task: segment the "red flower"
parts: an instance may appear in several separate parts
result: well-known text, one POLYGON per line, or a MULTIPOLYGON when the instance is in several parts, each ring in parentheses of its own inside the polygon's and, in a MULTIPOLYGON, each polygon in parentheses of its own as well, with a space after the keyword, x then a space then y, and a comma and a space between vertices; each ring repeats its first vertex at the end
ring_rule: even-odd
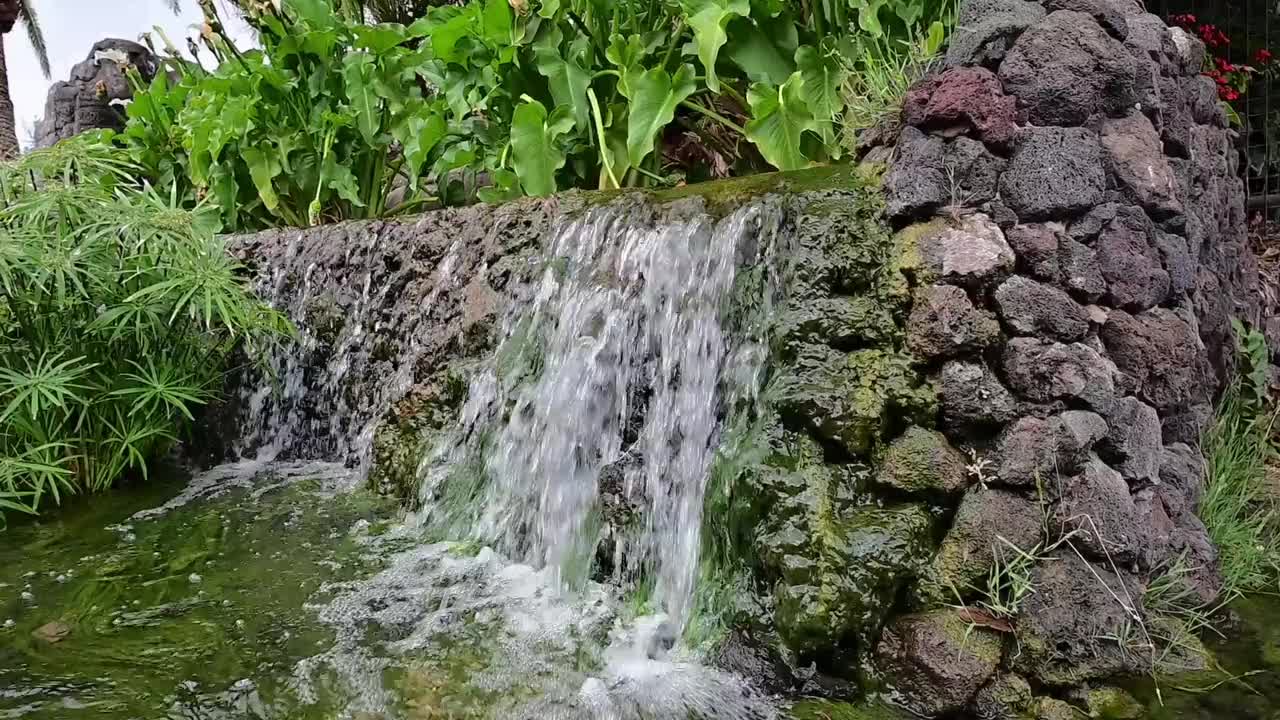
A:
POLYGON ((1232 88, 1228 87, 1219 87, 1219 94, 1221 99, 1230 102, 1238 100, 1241 96, 1239 92, 1232 88))
POLYGON ((1272 52, 1264 48, 1258 50, 1255 55, 1254 60, 1256 64, 1263 65, 1270 63, 1273 58, 1272 52))

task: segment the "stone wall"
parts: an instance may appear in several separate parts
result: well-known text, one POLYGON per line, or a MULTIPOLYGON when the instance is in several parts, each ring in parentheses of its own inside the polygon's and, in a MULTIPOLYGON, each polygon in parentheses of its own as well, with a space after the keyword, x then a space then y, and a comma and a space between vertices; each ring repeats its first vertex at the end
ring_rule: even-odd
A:
POLYGON ((1216 552, 1196 512, 1204 485, 1203 458, 1196 446, 1234 364, 1233 316, 1260 326, 1256 262, 1247 249, 1243 190, 1233 138, 1211 80, 1201 74, 1203 44, 1128 0, 967 0, 943 67, 910 89, 885 182, 889 215, 914 248, 913 302, 906 342, 936 380, 945 443, 916 458, 962 457, 970 475, 939 550, 910 595, 916 611, 889 621, 876 650, 876 664, 905 706, 930 718, 970 708, 984 718, 1023 717, 1034 691, 1048 698, 1116 675, 1151 672, 1162 649, 1143 599, 1148 584, 1180 561, 1185 571, 1174 579, 1198 600, 1211 605, 1221 591, 1216 552), (1029 569, 1033 589, 1011 618, 981 607, 990 568, 1018 557, 1014 548, 1041 559, 1029 569))

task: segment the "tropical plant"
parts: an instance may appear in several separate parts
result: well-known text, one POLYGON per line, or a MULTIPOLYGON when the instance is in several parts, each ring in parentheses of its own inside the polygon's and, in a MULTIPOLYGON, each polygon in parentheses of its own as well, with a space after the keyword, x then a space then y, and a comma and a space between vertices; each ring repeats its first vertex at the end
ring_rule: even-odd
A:
POLYGON ((893 22, 909 27, 926 13, 925 0, 903 0, 891 19, 832 0, 794 5, 777 0, 486 0, 433 8, 413 24, 360 25, 346 20, 327 0, 247 4, 263 49, 240 53, 224 35, 213 44, 221 65, 212 73, 171 58, 166 62, 183 78, 174 86, 163 72, 134 98, 125 140, 134 158, 150 171, 158 184, 195 199, 212 197, 222 209, 227 227, 236 229, 380 215, 434 201, 498 200, 521 194, 545 195, 567 187, 611 188, 667 184, 771 169, 796 169, 842 155, 836 124, 846 107, 841 89, 846 73, 839 56, 865 37, 885 37, 893 22))
POLYGON ((14 108, 9 90, 7 61, 4 38, 20 21, 23 25, 45 78, 50 78, 50 64, 46 42, 31 0, 0 0, 0 161, 18 157, 20 148, 16 132, 16 122, 14 108))
POLYGON ((103 490, 130 471, 146 475, 148 462, 166 450, 220 385, 224 360, 243 343, 253 355, 254 348, 286 331, 286 321, 254 300, 214 233, 207 208, 191 212, 173 208, 172 200, 130 179, 136 170, 103 134, 88 134, 0 166, 0 442, 0 522, 4 511, 35 512, 50 499, 57 502, 71 492, 103 490))

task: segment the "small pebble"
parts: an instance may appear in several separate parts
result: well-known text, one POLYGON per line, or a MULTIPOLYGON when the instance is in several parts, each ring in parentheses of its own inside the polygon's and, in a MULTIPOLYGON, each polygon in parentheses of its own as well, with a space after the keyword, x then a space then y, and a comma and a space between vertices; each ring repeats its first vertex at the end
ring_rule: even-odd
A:
POLYGON ((29 603, 34 602, 35 598, 33 594, 29 591, 25 591, 20 594, 22 600, 29 603))
POLYGON ((187 578, 191 584, 198 584, 202 582, 202 578, 199 574, 193 573, 187 578))
POLYGON ((235 626, 238 628, 243 628, 245 624, 243 620, 239 619, 238 618, 235 622, 235 626))
POLYGON ((65 574, 61 575, 58 575, 55 579, 59 584, 67 582, 68 578, 65 574))
POLYGON ((12 628, 16 624, 14 620, 10 618, 5 620, 3 624, 3 628, 12 628))

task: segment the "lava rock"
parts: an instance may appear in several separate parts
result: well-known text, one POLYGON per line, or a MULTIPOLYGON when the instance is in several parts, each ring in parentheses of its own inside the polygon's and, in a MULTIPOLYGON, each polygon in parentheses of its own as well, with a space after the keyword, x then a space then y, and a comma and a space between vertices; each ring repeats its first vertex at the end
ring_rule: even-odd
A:
POLYGON ((1037 697, 1032 701, 1031 709, 1034 720, 1078 720, 1079 716, 1075 708, 1065 701, 1051 697, 1037 697))
POLYGON ((995 473, 1001 484, 1019 487, 1035 487, 1054 483, 1058 477, 1075 473, 1088 458, 1093 445, 1107 434, 1107 424, 1100 415, 1086 411, 1069 411, 1047 419, 1027 416, 1008 426, 997 439, 994 451, 995 473))
POLYGON ((1064 10, 1084 13, 1091 16, 1111 35, 1120 40, 1125 40, 1129 33, 1128 17, 1142 12, 1140 6, 1121 0, 1046 0, 1045 7, 1049 12, 1064 10))
POLYGON ((999 177, 1007 165, 1007 161, 992 154, 982 143, 967 137, 958 137, 946 144, 944 155, 944 168, 948 183, 948 201, 945 210, 955 213, 983 205, 995 199, 998 193, 999 177))
POLYGON ((999 79, 987 69, 970 67, 955 67, 936 75, 929 76, 919 82, 908 91, 904 101, 903 116, 906 123, 928 131, 935 131, 947 136, 961 135, 971 130, 985 143, 998 147, 1007 145, 1012 141, 1017 129, 1017 111, 1015 99, 1005 95, 999 79))
POLYGON ((1174 45, 1177 51, 1180 62, 1180 74, 1184 76, 1196 76, 1202 71, 1206 49, 1203 41, 1179 27, 1170 27, 1168 30, 1174 45))
POLYGON ((852 456, 866 455, 893 422, 916 420, 921 424, 930 424, 936 413, 936 398, 933 392, 913 370, 911 357, 878 350, 862 350, 843 354, 822 346, 806 345, 800 347, 786 374, 777 380, 778 410, 797 425, 811 428, 817 436, 837 444, 852 456))
POLYGON ((1023 0, 966 0, 961 7, 957 25, 952 34, 946 58, 946 64, 951 67, 971 65, 982 65, 993 66, 1001 61, 1020 34, 1045 16, 1045 9, 1037 3, 1023 0))
POLYGON ((1180 236, 1157 229, 1153 232, 1153 239, 1160 256, 1164 268, 1170 279, 1170 290, 1173 296, 1180 296, 1194 289, 1196 284, 1196 263, 1188 250, 1186 240, 1180 236))
POLYGON ((1119 473, 1095 456, 1086 463, 1082 473, 1063 480, 1061 496, 1054 508, 1054 517, 1064 533, 1074 533, 1073 543, 1086 553, 1099 560, 1113 559, 1118 562, 1130 562, 1136 560, 1147 539, 1138 518, 1138 513, 1125 480, 1119 473))
POLYGON ((1000 673, 981 689, 973 700, 972 708, 977 716, 986 720, 1025 720, 1027 711, 1033 699, 1033 694, 1029 683, 1022 676, 1012 673, 1000 673))
POLYGON ((1180 586, 1173 592, 1185 591, 1199 606, 1212 607, 1218 602, 1224 588, 1217 548, 1200 518, 1193 514, 1184 514, 1175 520, 1176 529, 1170 535, 1167 553, 1169 558, 1180 559, 1183 571, 1171 579, 1180 586))
POLYGON ((1047 403, 1056 400, 1081 403, 1103 414, 1109 412, 1115 395, 1114 365, 1088 345, 1077 343, 1068 345, 1044 342, 1034 338, 1014 338, 1007 343, 1003 355, 1005 375, 1011 389, 1034 402, 1047 403))
POLYGON ((1176 76, 1181 74, 1181 55, 1173 34, 1162 18, 1149 13, 1143 13, 1126 18, 1128 33, 1124 40, 1124 45, 1140 64, 1152 65, 1165 75, 1176 76))
POLYGON ((998 425, 1009 421, 1016 417, 1017 409, 1016 401, 991 370, 982 362, 951 361, 945 364, 940 372, 939 383, 939 396, 944 423, 950 428, 960 428, 972 425, 998 425))
POLYGON ((1124 637, 1125 629, 1132 627, 1134 614, 1142 612, 1140 587, 1135 581, 1119 577, 1106 567, 1087 563, 1072 552, 1063 550, 1051 560, 1037 565, 1032 572, 1031 583, 1037 589, 1024 600, 1016 624, 1016 636, 1021 652, 1013 661, 1014 668, 1037 682, 1053 686, 1072 686, 1088 680, 1139 672, 1151 666, 1150 652, 1140 647, 1122 647, 1109 638, 1124 637))
POLYGON ((768 694, 784 694, 794 690, 797 683, 794 675, 774 643, 755 637, 750 631, 734 627, 719 645, 712 657, 712 663, 715 667, 743 678, 749 678, 756 687, 768 694))
POLYGON ((909 493, 951 493, 963 490, 970 484, 964 456, 949 444, 945 436, 938 432, 914 426, 890 443, 877 476, 878 483, 909 493))
POLYGON ((1213 422, 1215 410, 1209 402, 1197 402, 1182 408, 1161 410, 1161 420, 1164 443, 1198 444, 1213 422))
POLYGON ((847 516, 829 510, 831 503, 815 496, 816 490, 810 487, 788 505, 803 508, 801 512, 780 511, 783 518, 773 517, 760 541, 762 558, 780 575, 774 593, 774 621, 789 647, 803 657, 829 650, 844 638, 857 637, 868 643, 893 606, 893 599, 906 581, 918 574, 932 552, 933 518, 924 506, 863 507, 852 510, 847 516))
POLYGON ((1107 167, 1120 189, 1129 200, 1151 212, 1154 218, 1163 218, 1182 212, 1183 208, 1177 197, 1177 186, 1173 172, 1164 154, 1159 135, 1149 119, 1139 112, 1122 118, 1105 120, 1100 127, 1101 142, 1106 154, 1107 167))
POLYGON ((1096 116, 1113 116, 1124 112, 1134 104, 1135 61, 1121 43, 1106 33, 1093 17, 1079 12, 1061 10, 1052 13, 1022 34, 1001 65, 999 75, 1007 92, 1017 97, 1031 124, 1042 126, 1083 126, 1096 116))
POLYGON ((1157 308, 1135 315, 1120 311, 1112 312, 1099 334, 1110 356, 1120 370, 1134 379, 1138 387, 1137 396, 1160 412, 1176 411, 1206 400, 1216 384, 1199 338, 1192 326, 1175 312, 1162 308, 1157 308))
POLYGON ((1101 144, 1096 132, 1083 128, 1042 127, 1024 129, 1008 166, 1000 178, 1001 197, 1022 220, 1041 220, 1073 215, 1084 212, 1103 201, 1106 187, 1106 174, 1101 144))
POLYGON ((1164 446, 1161 456, 1159 475, 1161 483, 1160 493, 1171 516, 1175 518, 1198 513, 1206 484, 1205 461, 1200 452, 1185 444, 1177 443, 1164 446))
POLYGON ((916 217, 927 216, 948 203, 951 197, 951 186, 945 172, 945 145, 942 138, 927 135, 917 128, 908 126, 904 128, 899 136, 896 148, 897 156, 885 177, 884 186, 886 194, 886 213, 892 217, 916 217))
POLYGON ((876 665, 892 682, 902 705, 922 716, 935 717, 962 710, 995 673, 1001 659, 1002 645, 1000 636, 993 631, 968 625, 957 610, 945 609, 900 617, 888 626, 876 650, 876 665))
POLYGON ((1138 567, 1147 571, 1167 568, 1171 559, 1169 551, 1172 537, 1177 529, 1158 493, 1152 488, 1147 488, 1132 495, 1139 529, 1137 533, 1145 539, 1138 549, 1137 556, 1138 567))
POLYGON ((963 289, 949 285, 932 285, 916 292, 912 310, 907 323, 907 346, 913 352, 929 360, 956 356, 962 353, 970 353, 990 346, 1001 337, 999 325, 991 313, 974 307, 970 299, 963 289))
POLYGON ((1093 249, 1069 237, 1062 237, 1058 247, 1058 264, 1060 268, 1062 285, 1076 298, 1089 303, 1097 302, 1106 293, 1107 287, 1106 280, 1102 273, 1101 266, 1093 249))
POLYGON ((961 592, 979 585, 988 574, 999 556, 1011 560, 1009 544, 1029 553, 1043 539, 1042 510, 1037 502, 1020 493, 1003 489, 974 487, 965 494, 957 510, 953 523, 933 561, 929 581, 945 591, 954 588, 961 592))
POLYGON ((1055 283, 1059 277, 1059 240, 1055 231, 1043 224, 1023 224, 1009 229, 1006 233, 1006 239, 1018 257, 1018 269, 1039 280, 1055 283))
POLYGON ((1169 295, 1171 283, 1153 239, 1155 228, 1142 210, 1131 206, 1118 207, 1116 216, 1101 232, 1096 242, 1097 255, 1103 276, 1107 281, 1110 300, 1114 306, 1131 311, 1140 311, 1162 303, 1169 295))
POLYGON ((1082 338, 1089 332, 1089 319, 1083 308, 1062 290, 1019 276, 1012 276, 996 289, 994 299, 1002 320, 1016 333, 1024 335, 1041 335, 1065 342, 1072 342, 1082 338))
POLYGON ((840 350, 851 350, 892 341, 899 332, 888 304, 879 299, 861 295, 850 296, 840 295, 828 297, 817 297, 796 302, 786 313, 781 322, 780 334, 790 341, 805 343, 823 343, 840 350))
POLYGON ((977 287, 996 282, 1012 271, 1017 259, 1005 239, 1003 231, 986 215, 975 213, 962 218, 957 225, 943 225, 938 232, 930 233, 920 240, 919 251, 926 270, 936 279, 943 282, 971 287, 977 287))
POLYGON ((1158 482, 1163 450, 1160 419, 1155 409, 1133 397, 1117 399, 1107 420, 1110 430, 1099 446, 1099 454, 1118 469, 1127 482, 1138 485, 1158 482))
POLYGON ((1118 202, 1107 202, 1091 208, 1082 216, 1071 222, 1068 228, 1068 233, 1073 239, 1088 245, 1092 245, 1098 236, 1115 218, 1121 206, 1118 202))
POLYGON ((1131 695, 1123 690, 1113 687, 1102 687, 1090 689, 1087 694, 1085 704, 1089 712, 1090 717, 1102 720, 1139 720, 1147 715, 1146 708, 1131 695))

